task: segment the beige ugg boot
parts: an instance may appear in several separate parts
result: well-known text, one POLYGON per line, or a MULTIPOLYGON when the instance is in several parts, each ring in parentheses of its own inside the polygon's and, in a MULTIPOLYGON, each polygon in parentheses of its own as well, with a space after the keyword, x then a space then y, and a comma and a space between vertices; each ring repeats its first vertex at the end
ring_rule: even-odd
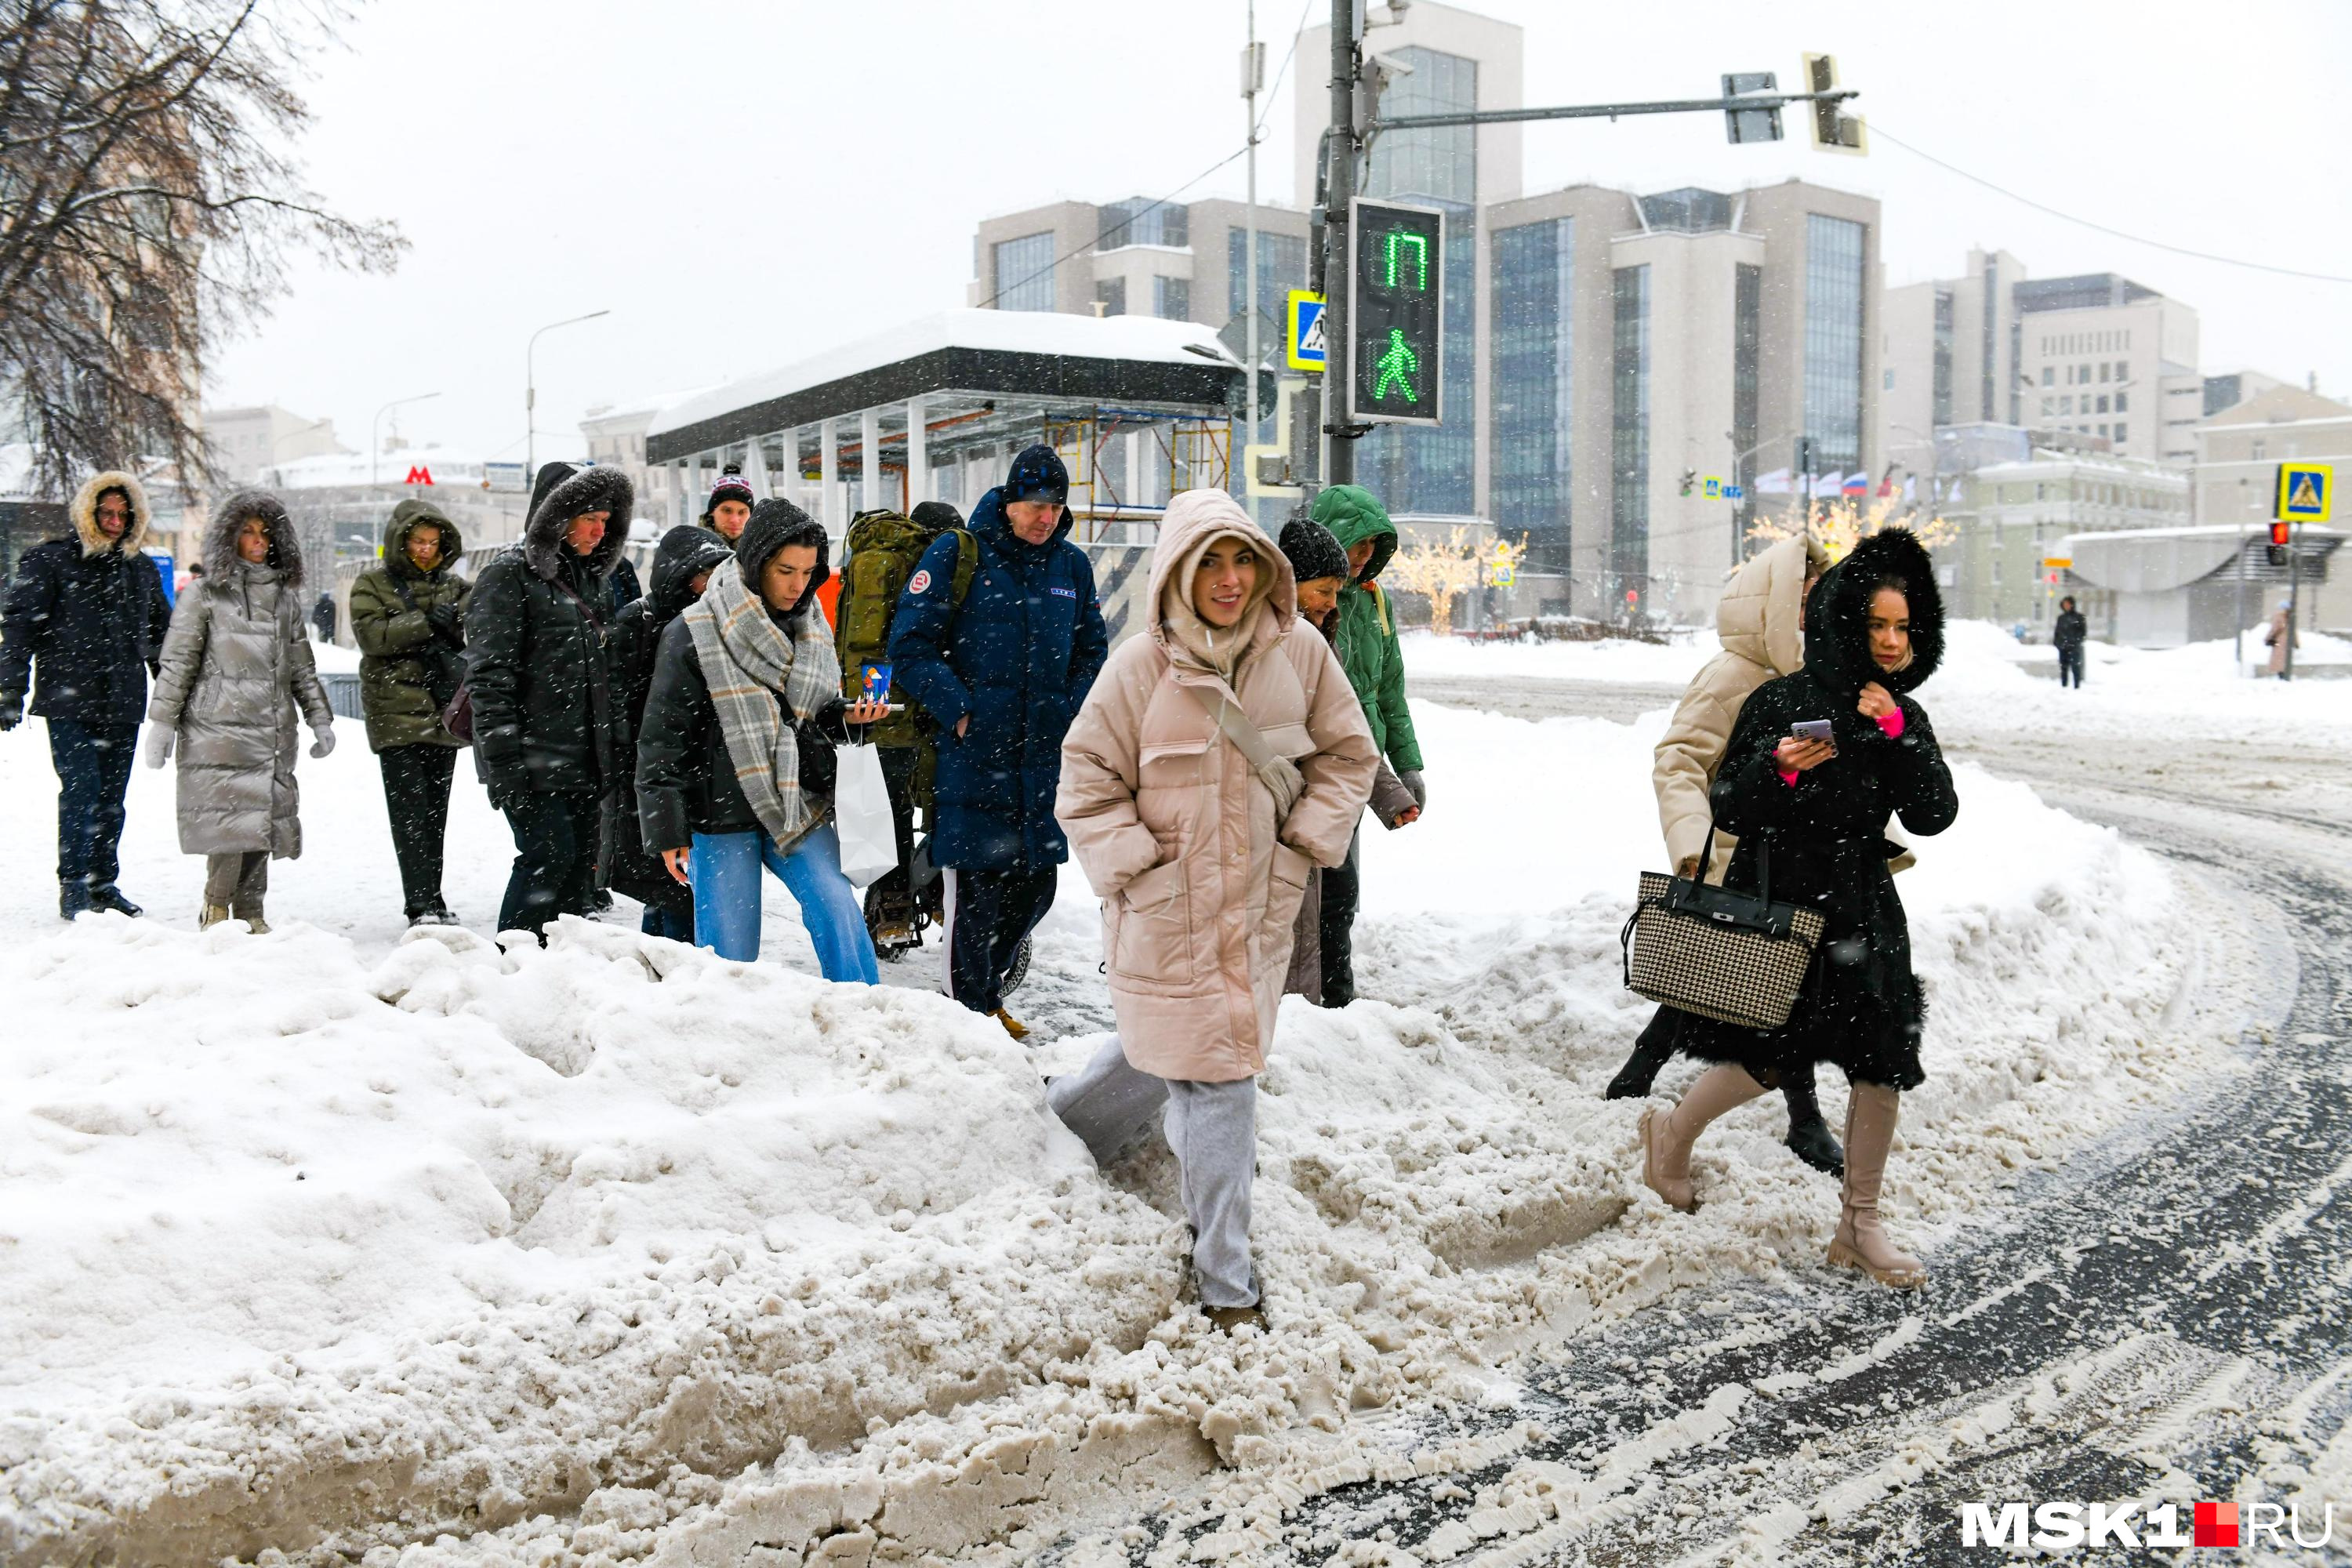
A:
POLYGON ((1900 1091, 1886 1086, 1857 1081, 1852 1084, 1845 1130, 1846 1166, 1841 1222, 1828 1251, 1827 1261, 1832 1266, 1854 1268, 1894 1289, 1917 1289, 1924 1285, 1927 1275, 1921 1262, 1895 1247, 1880 1226, 1878 1208, 1885 1172, 1898 1116, 1900 1091))
POLYGON ((206 903, 201 906, 199 917, 199 930, 206 930, 231 918, 229 910, 224 906, 206 903))
POLYGON ((1644 1152, 1643 1181, 1675 1209, 1687 1214, 1696 1207, 1695 1190, 1689 1177, 1689 1160, 1696 1137, 1712 1121, 1766 1092, 1766 1088, 1739 1066, 1718 1063, 1701 1075, 1672 1110, 1663 1116, 1645 1110, 1638 1126, 1644 1152))

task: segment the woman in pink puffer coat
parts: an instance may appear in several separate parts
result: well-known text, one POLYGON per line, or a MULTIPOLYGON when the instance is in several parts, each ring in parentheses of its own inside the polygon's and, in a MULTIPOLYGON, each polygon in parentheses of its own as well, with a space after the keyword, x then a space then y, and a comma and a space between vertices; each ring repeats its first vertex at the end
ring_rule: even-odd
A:
POLYGON ((1048 1103, 1106 1163, 1162 1118, 1195 1235, 1194 1267, 1202 1306, 1223 1329, 1262 1320, 1247 1238, 1255 1145, 1255 1085, 1274 1032, 1299 901, 1313 868, 1339 864, 1371 787, 1378 756, 1359 701, 1328 641, 1297 616, 1292 571, 1273 541, 1223 491, 1190 490, 1172 499, 1162 521, 1148 593, 1154 622, 1113 652, 1065 740, 1055 815, 1103 907, 1107 971, 1118 1029, 1082 1072, 1054 1080, 1048 1103))

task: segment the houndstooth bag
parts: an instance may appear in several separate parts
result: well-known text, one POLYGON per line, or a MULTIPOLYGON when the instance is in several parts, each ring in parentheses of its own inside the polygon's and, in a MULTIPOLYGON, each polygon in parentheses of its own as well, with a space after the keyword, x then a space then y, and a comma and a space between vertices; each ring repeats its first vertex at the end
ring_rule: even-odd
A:
POLYGON ((1662 873, 1642 873, 1634 912, 1620 933, 1625 987, 1649 999, 1726 1024, 1764 1031, 1784 1026, 1803 985, 1826 925, 1822 912, 1770 900, 1769 837, 1758 841, 1759 892, 1752 895, 1707 885, 1705 880, 1716 833, 1712 825, 1696 877, 1686 879, 1662 873))

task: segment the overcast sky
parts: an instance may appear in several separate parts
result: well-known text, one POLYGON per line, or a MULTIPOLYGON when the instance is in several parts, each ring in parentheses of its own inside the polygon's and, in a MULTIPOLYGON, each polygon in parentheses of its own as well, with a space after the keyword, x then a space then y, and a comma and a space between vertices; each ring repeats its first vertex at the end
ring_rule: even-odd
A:
MULTIPOLYGON (((218 356, 208 391, 213 404, 270 402, 335 421, 346 445, 362 450, 380 404, 419 392, 443 395, 396 415, 404 436, 521 458, 526 339, 539 324, 604 307, 610 317, 547 335, 537 354, 541 458, 574 452, 583 409, 767 370, 913 315, 963 303, 978 218, 1052 199, 1165 195, 1244 142, 1235 58, 1244 36, 1244 0, 786 3, 375 0, 311 83, 310 182, 347 213, 396 218, 414 247, 390 279, 351 279, 297 265, 276 318, 218 356)), ((2340 85, 2352 63, 2352 6, 2340 0, 2244 0, 2226 7, 2164 0, 1984 0, 1941 5, 1488 0, 1472 8, 1523 25, 1529 103, 1709 95, 1723 70, 1777 69, 1790 85, 1802 51, 1832 51, 1865 119, 1954 165, 2066 212, 2155 241, 2315 271, 2352 275, 2340 85)), ((2208 374, 2249 367, 2352 393, 2352 285, 2308 282, 2175 255, 2053 218, 1927 163, 1879 136, 1865 160, 1811 153, 1793 118, 1781 145, 1728 147, 1716 115, 1531 125, 1524 132, 1528 192, 1585 180, 1641 190, 1767 183, 1795 175, 1880 197, 1889 284, 1960 273, 1970 245, 2010 249, 2034 276, 2117 270, 2197 308, 2208 374)), ((1292 108, 1302 72, 1322 91, 1326 62, 1292 60, 1275 99, 1258 163, 1261 196, 1290 202, 1292 108)), ((1270 75, 1290 46, 1300 0, 1260 0, 1270 75)), ((1242 194, 1238 162, 1186 195, 1242 194)))

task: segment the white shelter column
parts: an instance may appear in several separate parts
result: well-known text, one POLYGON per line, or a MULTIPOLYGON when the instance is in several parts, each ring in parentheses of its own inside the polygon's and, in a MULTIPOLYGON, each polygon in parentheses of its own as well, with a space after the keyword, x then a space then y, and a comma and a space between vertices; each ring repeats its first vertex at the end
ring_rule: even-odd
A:
POLYGON ((881 466, 881 427, 879 408, 868 408, 862 413, 860 420, 861 462, 861 509, 869 510, 891 506, 894 501, 886 496, 881 466))
POLYGON ((919 396, 908 399, 906 407, 908 436, 906 447, 906 504, 908 510, 930 499, 929 469, 925 423, 927 417, 926 400, 919 396))
POLYGON ((839 538, 844 531, 838 510, 838 420, 827 417, 820 424, 820 476, 821 505, 818 516, 830 537, 839 538))

